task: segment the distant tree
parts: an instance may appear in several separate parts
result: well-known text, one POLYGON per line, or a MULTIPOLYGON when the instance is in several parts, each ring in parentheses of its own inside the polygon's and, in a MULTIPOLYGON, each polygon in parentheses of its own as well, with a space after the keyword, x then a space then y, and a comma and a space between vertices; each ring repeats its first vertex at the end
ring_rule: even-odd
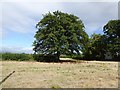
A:
POLYGON ((94 35, 93 33, 89 39, 89 42, 87 46, 87 51, 85 55, 87 58, 88 59, 104 59, 104 55, 106 51, 106 46, 105 42, 106 38, 104 35, 96 34, 94 32, 94 35))
POLYGON ((80 51, 85 51, 85 45, 88 40, 88 36, 85 31, 84 29, 84 25, 82 21, 76 16, 71 14, 64 13, 59 11, 54 11, 56 12, 50 13, 50 12, 45 15, 43 15, 43 19, 39 21, 36 27, 38 30, 35 35, 35 41, 33 43, 34 48, 33 50, 37 53, 39 53, 47 55, 57 55, 58 57, 58 59, 61 54, 80 54, 80 51))
POLYGON ((119 59, 120 57, 120 20, 110 20, 104 27, 103 29, 104 33, 105 37, 106 35, 106 40, 107 42, 106 41, 107 46, 107 50, 111 52, 113 56, 114 59, 119 59))

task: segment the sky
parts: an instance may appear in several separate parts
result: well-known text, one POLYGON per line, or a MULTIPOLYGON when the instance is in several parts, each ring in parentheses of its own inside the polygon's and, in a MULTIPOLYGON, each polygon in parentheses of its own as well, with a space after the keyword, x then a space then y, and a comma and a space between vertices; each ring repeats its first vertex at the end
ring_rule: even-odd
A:
POLYGON ((36 33, 37 29, 35 28, 36 24, 44 17, 41 15, 48 13, 48 12, 52 12, 58 10, 66 13, 73 14, 79 17, 83 22, 85 26, 85 30, 86 32, 89 36, 94 33, 101 34, 103 34, 103 26, 110 20, 118 19, 118 4, 117 0, 102 0, 101 2, 98 0, 99 1, 91 0, 74 0, 74 2, 69 0, 50 0, 52 1, 48 0, 40 1, 36 0, 2 0, 0 3, 0 13, 1 11, 0 18, 0 31, 1 29, 0 36, 1 43, 0 47, 2 48, 1 51, 4 52, 8 52, 27 53, 33 53, 32 47, 32 43, 34 40, 35 31, 36 33))

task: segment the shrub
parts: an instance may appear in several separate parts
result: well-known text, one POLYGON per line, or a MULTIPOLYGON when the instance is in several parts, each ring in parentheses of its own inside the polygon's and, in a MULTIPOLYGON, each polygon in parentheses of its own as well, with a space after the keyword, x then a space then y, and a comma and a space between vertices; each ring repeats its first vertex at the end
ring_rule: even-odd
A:
POLYGON ((22 61, 26 61, 33 60, 32 54, 28 54, 20 53, 22 54, 14 53, 2 53, 2 60, 9 60, 22 61))
POLYGON ((33 54, 34 61, 35 60, 41 62, 58 62, 59 61, 57 56, 55 55, 49 55, 37 54, 33 54))
POLYGON ((43 61, 43 54, 33 54, 34 61, 35 60, 40 62, 41 61, 43 61))
POLYGON ((83 55, 79 54, 81 55, 77 55, 73 54, 75 55, 62 55, 59 57, 63 58, 67 58, 78 59, 78 60, 83 59, 83 55))
POLYGON ((61 55, 60 58, 72 58, 72 55, 61 55))
POLYGON ((72 58, 74 59, 78 59, 79 60, 83 59, 83 55, 73 55, 72 58))

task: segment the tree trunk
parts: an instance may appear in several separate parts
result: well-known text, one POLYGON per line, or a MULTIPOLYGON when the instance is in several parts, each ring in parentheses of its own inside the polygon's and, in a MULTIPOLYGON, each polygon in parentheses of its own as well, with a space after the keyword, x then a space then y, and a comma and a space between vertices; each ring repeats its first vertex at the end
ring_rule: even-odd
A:
POLYGON ((57 51, 57 58, 58 62, 60 59, 59 56, 60 58, 60 53, 61 52, 57 51))

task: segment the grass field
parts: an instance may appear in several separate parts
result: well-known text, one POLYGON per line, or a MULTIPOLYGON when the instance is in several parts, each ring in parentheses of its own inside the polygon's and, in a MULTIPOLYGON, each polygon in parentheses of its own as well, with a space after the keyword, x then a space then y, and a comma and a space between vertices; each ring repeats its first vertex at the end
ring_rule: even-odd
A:
POLYGON ((61 63, 51 63, 33 62, 28 62, 10 61, 2 61, 2 80, 12 72, 15 71, 15 73, 14 73, 2 83, 2 87, 5 88, 117 88, 118 86, 118 62, 108 62, 90 61, 84 61, 77 63, 71 63, 67 62, 61 63))

